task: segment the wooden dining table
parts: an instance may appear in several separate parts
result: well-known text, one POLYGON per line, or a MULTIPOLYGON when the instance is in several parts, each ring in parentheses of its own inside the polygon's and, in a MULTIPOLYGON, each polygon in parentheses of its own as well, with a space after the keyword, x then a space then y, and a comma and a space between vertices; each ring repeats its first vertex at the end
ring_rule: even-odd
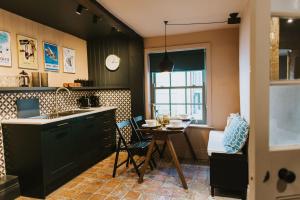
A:
POLYGON ((186 128, 188 127, 191 122, 189 121, 185 121, 187 122, 183 122, 183 128, 179 129, 169 129, 165 127, 153 128, 155 129, 149 128, 140 128, 136 130, 139 131, 143 134, 148 134, 152 135, 152 139, 147 152, 145 162, 143 166, 142 165, 141 173, 139 178, 138 183, 142 183, 145 172, 149 164, 152 154, 154 150, 156 141, 164 141, 164 142, 167 146, 170 152, 171 156, 176 168, 177 172, 182 183, 182 185, 184 189, 188 189, 186 181, 181 167, 176 153, 172 142, 170 138, 170 135, 183 134, 186 140, 192 155, 195 160, 196 156, 194 150, 188 137, 186 132, 186 128))

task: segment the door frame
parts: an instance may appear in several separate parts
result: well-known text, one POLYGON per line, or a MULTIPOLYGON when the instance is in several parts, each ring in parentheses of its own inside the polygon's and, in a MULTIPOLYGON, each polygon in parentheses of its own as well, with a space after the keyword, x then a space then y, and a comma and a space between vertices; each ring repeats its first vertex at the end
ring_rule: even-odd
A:
POLYGON ((268 121, 265 119, 269 119, 269 84, 270 80, 269 75, 269 42, 270 20, 270 15, 271 5, 270 0, 249 0, 248 5, 248 9, 250 9, 250 64, 251 68, 250 77, 250 124, 249 147, 249 186, 248 199, 268 199, 268 188, 270 188, 269 183, 264 183, 263 180, 267 172, 270 168, 270 159, 266 159, 269 154, 269 132, 268 121))
MULTIPOLYGON (((295 148, 291 148, 279 149, 275 151, 269 147, 269 92, 271 83, 270 78, 270 64, 269 60, 270 56, 270 38, 270 21, 272 14, 278 14, 278 12, 270 12, 275 9, 271 6, 271 1, 281 1, 279 0, 249 0, 250 18, 250 63, 251 67, 250 80, 250 123, 249 156, 249 182, 248 199, 262 200, 267 199, 275 199, 279 193, 275 190, 278 179, 278 171, 282 164, 288 163, 287 165, 293 170, 297 169, 299 162, 290 162, 290 159, 299 156, 300 150, 295 148), (269 178, 267 178, 267 172, 269 172, 269 178), (267 181, 264 181, 265 177, 267 181)), ((299 182, 298 182, 287 188, 287 193, 294 193, 299 186, 299 182)), ((295 10, 287 16, 291 16, 297 11, 295 10)), ((300 16, 299 9, 298 14, 294 16, 300 16)))

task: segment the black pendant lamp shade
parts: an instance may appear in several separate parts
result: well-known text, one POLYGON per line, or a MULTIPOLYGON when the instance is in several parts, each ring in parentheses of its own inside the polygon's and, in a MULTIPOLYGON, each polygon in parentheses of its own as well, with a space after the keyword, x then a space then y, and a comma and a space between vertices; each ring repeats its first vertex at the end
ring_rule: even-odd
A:
POLYGON ((168 21, 164 21, 165 27, 165 51, 164 56, 162 60, 159 65, 160 71, 163 72, 172 72, 174 67, 174 63, 169 59, 168 54, 166 48, 167 44, 166 46, 166 28, 168 21))

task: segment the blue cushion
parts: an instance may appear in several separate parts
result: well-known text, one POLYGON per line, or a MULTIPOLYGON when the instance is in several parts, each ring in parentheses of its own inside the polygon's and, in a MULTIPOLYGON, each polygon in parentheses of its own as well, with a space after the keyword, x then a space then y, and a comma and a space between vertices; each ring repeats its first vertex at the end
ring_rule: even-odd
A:
POLYGON ((248 137, 248 132, 249 128, 248 124, 244 119, 239 116, 237 116, 233 118, 230 123, 226 130, 224 132, 224 138, 223 142, 225 149, 227 153, 236 153, 240 151, 246 142, 246 141, 248 137))

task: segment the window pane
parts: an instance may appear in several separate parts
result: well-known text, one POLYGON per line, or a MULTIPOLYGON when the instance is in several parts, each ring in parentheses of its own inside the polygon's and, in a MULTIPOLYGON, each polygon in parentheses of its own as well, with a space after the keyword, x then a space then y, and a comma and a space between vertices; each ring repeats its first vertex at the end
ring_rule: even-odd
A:
POLYGON ((192 89, 187 89, 187 103, 200 104, 202 104, 202 98, 203 100, 202 88, 190 88, 192 89))
POLYGON ((191 115, 194 119, 199 120, 203 120, 203 113, 202 115, 203 111, 202 106, 201 104, 196 104, 192 105, 187 105, 187 114, 191 115))
POLYGON ((170 85, 170 73, 168 72, 165 72, 161 73, 155 73, 156 75, 156 87, 169 87, 170 85))
POLYGON ((155 101, 156 105, 158 103, 170 103, 169 94, 169 89, 155 89, 155 101))
POLYGON ((171 86, 176 87, 180 86, 184 86, 186 85, 185 78, 185 72, 172 72, 171 75, 171 86))
POLYGON ((161 115, 167 115, 165 114, 170 115, 170 109, 169 105, 157 105, 156 103, 156 108, 154 109, 156 109, 158 113, 156 114, 161 115))
POLYGON ((171 89, 171 103, 185 103, 185 89, 171 89))
POLYGON ((186 112, 184 103, 183 105, 171 105, 171 113, 172 111, 171 116, 176 116, 181 114, 185 114, 186 112))
POLYGON ((189 71, 191 72, 187 72, 187 86, 202 86, 203 84, 203 71, 189 71))

